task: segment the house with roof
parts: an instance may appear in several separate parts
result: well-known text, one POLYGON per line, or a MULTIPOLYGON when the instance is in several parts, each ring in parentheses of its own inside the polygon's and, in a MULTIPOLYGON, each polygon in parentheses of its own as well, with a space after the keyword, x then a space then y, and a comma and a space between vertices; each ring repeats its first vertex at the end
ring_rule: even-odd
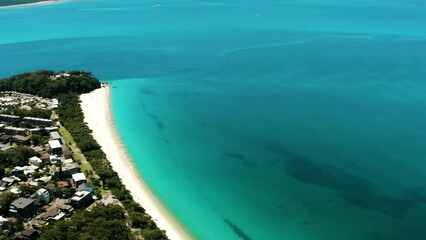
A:
POLYGON ((36 199, 38 199, 46 204, 48 204, 50 201, 51 200, 49 191, 48 190, 44 188, 40 188, 36 193, 35 195, 36 199))
POLYGON ((24 230, 18 233, 15 237, 15 239, 20 240, 36 240, 40 233, 40 231, 33 229, 35 228, 30 228, 25 230, 24 230))
POLYGON ((0 229, 5 229, 3 228, 7 227, 8 223, 9 223, 8 219, 7 219, 2 216, 0 216, 0 229))
POLYGON ((61 154, 62 152, 62 147, 61 143, 57 140, 51 140, 49 141, 48 142, 49 147, 52 151, 52 153, 57 154, 61 154))
POLYGON ((4 129, 7 134, 14 135, 27 136, 27 129, 23 128, 16 127, 10 126, 6 127, 4 129))
POLYGON ((34 156, 30 158, 29 159, 29 164, 33 164, 32 165, 40 167, 43 163, 43 162, 39 157, 35 156, 34 156))
POLYGON ((18 122, 20 119, 20 117, 15 115, 1 114, 0 115, 0 121, 10 123, 18 122))
POLYGON ((71 203, 73 207, 77 209, 79 208, 83 208, 88 206, 94 201, 92 193, 87 191, 79 191, 75 193, 75 194, 71 199, 71 203))
POLYGON ((19 135, 15 135, 12 137, 12 141, 18 144, 26 145, 30 145, 30 137, 26 136, 19 135))
POLYGON ((51 164, 53 165, 57 164, 60 160, 59 157, 58 157, 55 155, 50 155, 49 158, 51 164))
POLYGON ((63 140, 59 133, 60 132, 54 131, 52 132, 50 132, 50 140, 57 140, 62 144, 63 144, 63 140))
POLYGON ((10 135, 5 134, 5 135, 0 136, 0 141, 4 144, 8 143, 12 140, 12 136, 10 135))
POLYGON ((87 183, 83 183, 81 184, 77 187, 77 191, 87 191, 93 193, 94 191, 93 187, 89 184, 87 183))
POLYGON ((82 172, 81 171, 80 166, 76 163, 66 163, 68 164, 63 164, 61 167, 64 177, 70 177, 74 174, 82 172))
POLYGON ((10 206, 9 212, 12 216, 16 216, 19 215, 26 219, 30 219, 31 218, 36 214, 37 210, 35 205, 35 201, 32 199, 20 197, 12 202, 10 206))
POLYGON ((82 173, 76 173, 72 175, 72 179, 73 185, 74 187, 78 187, 80 184, 87 183, 87 179, 85 175, 82 173))
POLYGON ((9 145, 0 144, 0 151, 7 151, 11 149, 14 149, 14 147, 9 145))
POLYGON ((54 124, 52 120, 51 119, 47 119, 32 117, 25 117, 24 116, 23 121, 37 126, 47 127, 51 127, 54 124))

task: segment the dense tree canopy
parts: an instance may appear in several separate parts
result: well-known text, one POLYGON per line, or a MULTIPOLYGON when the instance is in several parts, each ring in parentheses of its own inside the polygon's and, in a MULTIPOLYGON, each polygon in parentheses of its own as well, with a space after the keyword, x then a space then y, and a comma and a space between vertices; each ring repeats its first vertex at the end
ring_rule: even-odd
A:
POLYGON ((60 221, 52 226, 49 226, 44 229, 39 239, 42 240, 72 240, 77 239, 92 240, 122 240, 133 239, 130 230, 125 223, 125 218, 124 209, 118 205, 110 205, 106 206, 102 205, 98 205, 90 211, 85 210, 74 214, 68 221, 60 221))
POLYGON ((0 151, 0 169, 11 168, 12 168, 16 166, 22 166, 27 164, 29 158, 34 156, 38 156, 38 153, 31 148, 23 146, 19 146, 19 147, 6 151, 0 151))
POLYGON ((46 70, 41 70, 36 72, 24 73, 0 80, 0 91, 14 91, 36 95, 43 97, 51 98, 56 97, 60 94, 69 93, 73 93, 77 94, 86 93, 100 87, 100 83, 91 73, 82 71, 72 71, 68 72, 69 76, 64 76, 53 79, 52 76, 58 75, 58 73, 46 70))

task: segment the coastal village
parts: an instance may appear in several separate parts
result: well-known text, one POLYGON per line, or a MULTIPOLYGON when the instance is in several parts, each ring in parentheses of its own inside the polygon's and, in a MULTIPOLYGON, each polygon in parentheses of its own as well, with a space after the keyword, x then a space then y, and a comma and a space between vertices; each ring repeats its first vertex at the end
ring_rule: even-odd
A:
POLYGON ((94 204, 120 204, 113 195, 103 194, 92 186, 94 180, 99 186, 99 182, 91 169, 90 164, 84 160, 84 156, 80 155, 77 148, 70 148, 70 145, 74 145, 72 138, 60 124, 55 111, 58 107, 59 103, 57 99, 48 99, 16 92, 0 92, 0 100, 1 112, 12 107, 29 111, 35 109, 47 110, 51 111, 51 117, 47 119, 35 117, 24 117, 8 114, 0 114, 0 148, 3 153, 24 147, 32 149, 34 154, 26 159, 25 164, 4 169, 0 183, 0 207, 3 211, 0 217, 0 229, 5 230, 12 226, 21 230, 15 234, 15 239, 36 239, 40 233, 41 228, 55 221, 59 221, 70 217, 75 210, 89 208, 94 204), (89 181, 88 177, 93 177, 89 181))
POLYGON ((24 117, 8 114, 0 114, 0 148, 2 152, 12 151, 23 146, 31 148, 35 154, 27 159, 26 164, 4 169, 0 183, 0 198, 4 195, 13 194, 13 201, 7 206, 0 206, 8 211, 4 211, 0 217, 0 229, 7 229, 9 224, 21 222, 24 229, 16 234, 15 239, 36 239, 42 227, 52 222, 64 219, 72 215, 75 210, 89 207, 93 204, 101 203, 105 204, 118 203, 113 196, 102 197, 100 193, 96 194, 88 178, 92 174, 88 163, 84 164, 81 159, 76 159, 75 149, 70 149, 65 141, 71 141, 59 133, 67 130, 62 130, 55 112, 59 103, 57 99, 48 99, 15 92, 8 91, 0 93, 0 104, 2 112, 10 107, 28 110, 36 109, 51 110, 52 114, 50 119, 31 117, 24 117))
POLYGON ((46 240, 87 239, 109 239, 132 240, 168 240, 166 232, 158 227, 156 222, 134 198, 112 166, 101 146, 94 138, 91 130, 87 125, 79 98, 81 94, 90 93, 97 89, 106 89, 107 85, 103 84, 89 72, 82 71, 56 72, 47 70, 19 74, 8 78, 0 79, 0 240, 19 239, 29 240, 36 239, 46 240))

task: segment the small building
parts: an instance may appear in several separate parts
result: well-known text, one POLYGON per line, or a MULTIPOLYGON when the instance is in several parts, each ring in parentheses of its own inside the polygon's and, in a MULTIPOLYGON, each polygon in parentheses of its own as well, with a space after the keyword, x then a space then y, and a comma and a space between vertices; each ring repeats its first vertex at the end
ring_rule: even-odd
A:
POLYGON ((61 211, 68 214, 72 213, 74 210, 74 208, 70 205, 66 204, 62 204, 58 206, 61 211))
POLYGON ((37 210, 33 199, 25 198, 21 197, 12 202, 9 212, 14 216, 19 215, 26 219, 28 219, 34 216, 35 215, 37 210))
POLYGON ((6 145, 0 144, 0 151, 7 151, 13 149, 15 148, 9 145, 6 145))
POLYGON ((58 188, 62 188, 69 187, 69 185, 67 181, 60 181, 57 183, 58 187, 58 188))
POLYGON ((68 164, 63 164, 61 167, 63 174, 64 177, 70 177, 74 174, 82 172, 81 171, 80 166, 76 163, 66 163, 68 164))
POLYGON ((41 147, 39 146, 36 146, 32 147, 33 150, 39 153, 41 153, 45 150, 41 147))
POLYGON ((24 174, 24 168, 19 166, 17 166, 13 168, 11 172, 12 174, 12 175, 16 176, 24 174))
POLYGON ((12 138, 13 142, 14 142, 18 144, 26 145, 30 145, 30 137, 27 136, 15 135, 12 138))
POLYGON ((49 164, 51 163, 49 154, 44 153, 40 158, 43 162, 45 164, 49 164))
POLYGON ((50 194, 48 190, 43 188, 40 188, 36 193, 36 199, 40 199, 38 200, 45 202, 43 203, 48 204, 50 201, 50 194))
POLYGON ((48 141, 49 146, 52 151, 52 153, 58 154, 62 153, 62 148, 61 143, 57 140, 52 140, 48 141))
POLYGON ((32 175, 36 172, 38 171, 39 167, 34 165, 27 165, 29 166, 25 166, 23 167, 24 173, 24 175, 32 175))
POLYGON ((71 203, 74 208, 81 208, 89 206, 94 200, 93 201, 93 196, 91 192, 83 191, 79 191, 75 193, 75 194, 71 199, 71 203))
POLYGON ((34 166, 39 166, 39 167, 41 166, 43 162, 39 157, 35 156, 34 156, 30 158, 29 159, 29 164, 36 165, 34 166))
POLYGON ((57 131, 60 129, 57 127, 48 127, 44 128, 45 131, 52 132, 57 131))
POLYGON ((60 132, 55 131, 54 132, 50 132, 50 139, 53 140, 57 140, 62 144, 63 144, 63 140, 59 133, 60 132))
POLYGON ((4 135, 0 136, 0 141, 4 144, 8 143, 12 140, 12 136, 10 135, 4 135))
POLYGON ((25 117, 24 116, 23 121, 33 124, 37 126, 46 127, 51 127, 53 125, 53 121, 49 119, 38 118, 32 117, 25 117))
POLYGON ((40 233, 39 231, 34 229, 35 228, 30 228, 25 230, 24 230, 18 233, 15 237, 15 239, 20 240, 36 240, 40 233))
POLYGON ((82 183, 84 184, 80 184, 77 188, 77 191, 87 191, 93 193, 93 191, 94 191, 92 186, 87 183, 82 183))
POLYGON ((57 215, 61 213, 60 209, 55 207, 52 207, 50 208, 44 213, 40 215, 40 219, 44 221, 47 221, 54 220, 54 219, 57 215))
POLYGON ((2 182, 5 182, 9 184, 9 186, 16 182, 16 179, 13 177, 3 177, 2 180, 2 182))
POLYGON ((49 156, 50 162, 52 165, 58 164, 57 163, 61 160, 55 155, 51 155, 49 156))
POLYGON ((9 223, 8 219, 7 219, 2 216, 0 216, 0 229, 5 229, 3 228, 7 227, 8 223, 9 223))
POLYGON ((79 185, 83 183, 87 183, 87 179, 85 175, 82 173, 76 173, 72 175, 72 179, 74 187, 78 187, 79 185))
POLYGON ((27 129, 23 128, 14 127, 10 126, 7 126, 9 127, 5 127, 4 129, 6 133, 12 135, 16 135, 27 136, 27 129))
POLYGON ((70 164, 74 163, 73 159, 67 158, 69 159, 66 159, 61 163, 66 164, 70 164))
POLYGON ((48 190, 49 194, 52 195, 56 193, 57 191, 56 186, 55 188, 55 184, 51 183, 50 183, 45 186, 43 187, 48 190))
POLYGON ((36 134, 41 132, 41 128, 33 128, 29 129, 30 134, 36 134))
POLYGON ((20 118, 19 116, 14 115, 0 114, 0 121, 10 123, 18 122, 20 118))

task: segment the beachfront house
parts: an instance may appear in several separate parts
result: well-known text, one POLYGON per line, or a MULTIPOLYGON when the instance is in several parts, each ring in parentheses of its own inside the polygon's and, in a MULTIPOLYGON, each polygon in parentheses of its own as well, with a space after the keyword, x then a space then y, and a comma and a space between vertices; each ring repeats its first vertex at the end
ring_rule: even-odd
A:
POLYGON ((82 173, 76 173, 72 175, 73 186, 77 188, 80 185, 84 183, 87 183, 87 179, 85 175, 82 173))
POLYGON ((79 191, 75 193, 75 194, 71 199, 71 203, 73 207, 77 209, 79 208, 83 208, 88 206, 94 201, 92 193, 87 191, 79 191))
POLYGON ((49 143, 48 144, 52 152, 52 153, 57 154, 61 154, 62 152, 62 147, 61 143, 57 140, 51 140, 47 142, 49 143))
POLYGON ((63 140, 59 133, 56 131, 52 132, 50 132, 50 139, 53 140, 57 140, 62 144, 63 144, 63 140))
POLYGON ((64 178, 65 177, 70 177, 74 174, 81 172, 80 167, 77 163, 66 163, 61 166, 64 178))

